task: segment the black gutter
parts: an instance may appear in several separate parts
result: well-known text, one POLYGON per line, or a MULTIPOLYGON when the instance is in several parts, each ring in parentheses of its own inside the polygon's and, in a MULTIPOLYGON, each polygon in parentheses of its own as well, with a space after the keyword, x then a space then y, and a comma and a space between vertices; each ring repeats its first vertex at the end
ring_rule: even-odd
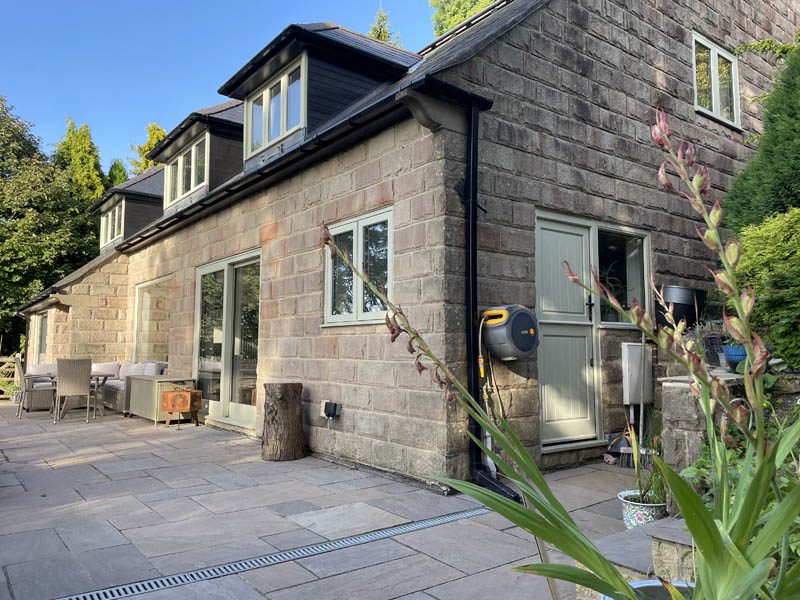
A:
MULTIPOLYGON (((466 277, 465 286, 467 365, 467 388, 473 398, 480 401, 480 377, 478 365, 479 350, 476 329, 478 325, 477 232, 478 208, 478 140, 480 108, 474 105, 469 108, 466 147, 465 202, 466 277)), ((493 477, 490 471, 483 463, 481 448, 470 438, 469 448, 470 473, 477 483, 494 492, 518 502, 521 500, 518 494, 493 477)), ((478 439, 483 439, 483 430, 478 422, 470 415, 469 422, 470 432, 478 439)))

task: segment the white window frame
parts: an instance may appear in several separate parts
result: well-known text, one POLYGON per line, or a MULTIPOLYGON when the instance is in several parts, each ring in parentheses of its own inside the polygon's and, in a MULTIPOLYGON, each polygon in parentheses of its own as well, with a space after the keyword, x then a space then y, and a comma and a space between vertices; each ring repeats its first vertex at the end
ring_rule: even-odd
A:
POLYGON ((706 115, 736 128, 740 128, 740 94, 737 56, 721 48, 716 44, 700 34, 693 32, 691 50, 692 56, 694 104, 696 112, 706 115), (710 110, 698 104, 696 50, 697 43, 707 48, 710 54, 712 109, 710 110), (733 104, 734 120, 722 116, 720 107, 719 56, 723 57, 731 62, 732 66, 733 104))
POLYGON ((132 353, 133 357, 133 362, 136 362, 138 357, 139 325, 139 311, 142 291, 149 287, 160 284, 173 279, 173 275, 168 275, 145 282, 137 284, 135 288, 134 310, 133 347, 132 353))
MULTIPOLYGON (((329 229, 332 236, 351 231, 353 232, 353 261, 356 266, 363 265, 363 231, 364 227, 387 220, 388 234, 387 294, 390 301, 393 296, 394 262, 393 223, 393 208, 373 212, 332 225, 329 229)), ((376 312, 363 312, 364 283, 354 275, 353 290, 353 302, 354 312, 350 314, 336 315, 332 314, 333 292, 333 260, 329 253, 325 253, 324 325, 343 325, 382 322, 385 318, 386 311, 376 312)))
POLYGON ((175 203, 199 189, 207 185, 209 174, 210 158, 210 154, 209 150, 210 146, 209 135, 207 131, 195 138, 181 150, 177 157, 168 163, 165 168, 164 195, 164 207, 167 207, 175 203), (201 141, 205 144, 204 179, 199 183, 195 184, 196 174, 196 162, 195 157, 196 151, 196 147, 201 141), (191 167, 191 186, 189 190, 181 190, 183 178, 184 157, 187 153, 187 149, 190 155, 191 167), (178 175, 177 182, 178 192, 175 198, 171 200, 171 169, 176 169, 178 175))
POLYGON ((47 341, 49 321, 49 316, 47 311, 35 315, 37 323, 36 327, 35 350, 36 364, 40 364, 42 357, 47 355, 47 341))
POLYGON ((122 200, 113 207, 101 215, 100 222, 100 247, 102 248, 116 240, 123 237, 125 221, 125 212, 124 207, 126 201, 122 200))
POLYGON ((301 56, 273 77, 256 91, 248 96, 245 101, 244 136, 244 158, 247 159, 261 152, 279 142, 296 131, 306 127, 307 117, 307 89, 308 59, 305 51, 301 56), (288 113, 287 93, 288 89, 288 75, 299 67, 300 69, 300 122, 290 129, 286 128, 288 113), (269 90, 279 82, 281 86, 281 132, 279 136, 273 139, 268 139, 269 123, 269 90), (262 98, 262 144, 258 147, 251 150, 251 118, 253 99, 262 98))

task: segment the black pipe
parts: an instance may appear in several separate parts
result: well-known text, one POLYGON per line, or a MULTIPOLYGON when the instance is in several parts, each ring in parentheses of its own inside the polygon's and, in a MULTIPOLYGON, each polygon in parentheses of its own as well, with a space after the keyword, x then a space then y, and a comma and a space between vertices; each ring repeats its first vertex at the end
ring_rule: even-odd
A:
MULTIPOLYGON (((477 314, 478 308, 477 246, 478 186, 478 138, 480 109, 474 105, 469 108, 466 148, 466 167, 464 196, 465 206, 466 278, 465 292, 466 318, 467 374, 467 388, 474 399, 480 400, 480 376, 478 366, 479 349, 476 328, 478 324, 477 314)), ((519 495, 493 477, 489 469, 483 464, 481 448, 470 438, 469 448, 470 473, 477 483, 490 490, 516 501, 520 501, 519 495)), ((484 432, 478 422, 470 416, 469 427, 472 434, 481 440, 484 432)))

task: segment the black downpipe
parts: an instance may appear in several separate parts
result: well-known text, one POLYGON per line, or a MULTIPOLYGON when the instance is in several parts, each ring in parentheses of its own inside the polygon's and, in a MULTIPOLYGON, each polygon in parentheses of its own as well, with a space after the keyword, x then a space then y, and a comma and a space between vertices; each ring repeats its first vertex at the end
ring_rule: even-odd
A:
MULTIPOLYGON (((469 111, 466 147, 465 199, 466 208, 465 230, 466 252, 466 333, 467 355, 467 388, 473 398, 480 401, 480 376, 478 366, 479 349, 476 328, 478 324, 477 268, 478 158, 479 108, 473 105, 469 111)), ((490 490, 516 501, 521 501, 518 494, 494 478, 489 470, 483 463, 481 448, 470 438, 469 447, 470 473, 477 483, 490 490)), ((479 423, 469 416, 469 429, 476 438, 482 439, 483 432, 479 423)))

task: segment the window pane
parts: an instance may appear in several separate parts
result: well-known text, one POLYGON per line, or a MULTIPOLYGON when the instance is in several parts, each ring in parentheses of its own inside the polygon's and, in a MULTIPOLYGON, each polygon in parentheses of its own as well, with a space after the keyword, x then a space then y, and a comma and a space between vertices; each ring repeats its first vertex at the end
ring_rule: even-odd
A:
POLYGON ((711 73, 711 56, 710 49, 699 43, 695 43, 695 81, 696 99, 697 105, 708 110, 712 110, 711 73))
MULTIPOLYGON (((628 309, 635 299, 642 304, 644 286, 643 263, 643 246, 641 238, 603 231, 598 231, 598 238, 599 276, 602 283, 617 298, 624 308, 628 309)), ((620 321, 619 315, 606 303, 600 303, 601 321, 614 322, 620 321)))
POLYGON ((232 383, 231 402, 256 406, 256 372, 258 353, 258 331, 259 309, 260 267, 258 262, 234 268, 234 308, 232 368, 231 379, 232 383))
POLYGON ((192 187, 192 171, 191 150, 183 155, 182 160, 182 168, 183 172, 182 177, 182 183, 181 194, 187 193, 192 187))
POLYGON ((177 162, 170 164, 168 168, 169 172, 169 201, 172 202, 177 198, 178 194, 178 173, 177 162))
POLYGON ((107 230, 107 224, 108 220, 107 217, 107 213, 102 215, 100 222, 100 240, 101 246, 106 243, 107 233, 106 228, 107 230))
POLYGON ((719 87, 720 105, 720 115, 725 118, 731 121, 735 121, 734 107, 733 66, 731 61, 718 54, 719 87))
POLYGON ((169 352, 169 327, 172 297, 170 280, 164 280, 138 289, 136 324, 136 341, 134 361, 138 362, 153 361, 159 361, 168 362, 169 352))
POLYGON ((38 354, 41 355, 46 353, 46 342, 47 336, 48 318, 47 314, 43 314, 40 319, 40 328, 39 345, 38 354))
POLYGON ((269 111, 269 133, 268 137, 270 141, 280 136, 281 132, 281 86, 280 83, 270 88, 269 111))
POLYGON ((254 151, 264 145, 263 135, 264 127, 263 121, 264 117, 263 94, 253 100, 251 104, 250 121, 250 152, 254 151))
POLYGON ((205 182, 205 164, 206 160, 205 155, 205 140, 203 140, 196 144, 195 147, 194 159, 195 163, 194 186, 198 186, 205 182))
MULTIPOLYGON (((363 270, 373 284, 385 295, 388 293, 388 221, 383 221, 363 227, 362 231, 363 237, 363 270)), ((372 291, 365 285, 364 289, 363 312, 378 312, 386 310, 386 307, 372 291)))
POLYGON ((301 84, 300 69, 298 68, 288 75, 287 103, 287 130, 292 129, 300 124, 301 116, 301 84))
POLYGON ((224 276, 224 271, 220 270, 202 275, 200 282, 201 287, 200 296, 200 324, 198 358, 198 386, 203 392, 202 397, 207 407, 207 400, 220 401, 220 383, 222 364, 223 326, 224 276))
POLYGON ((116 214, 116 218, 115 237, 122 236, 122 216, 123 218, 122 205, 120 204, 115 208, 116 214))
MULTIPOLYGON (((353 314, 353 273, 337 255, 333 260, 332 271, 332 315, 353 314)), ((334 236, 335 244, 344 252, 353 257, 353 231, 348 231, 334 236)))

